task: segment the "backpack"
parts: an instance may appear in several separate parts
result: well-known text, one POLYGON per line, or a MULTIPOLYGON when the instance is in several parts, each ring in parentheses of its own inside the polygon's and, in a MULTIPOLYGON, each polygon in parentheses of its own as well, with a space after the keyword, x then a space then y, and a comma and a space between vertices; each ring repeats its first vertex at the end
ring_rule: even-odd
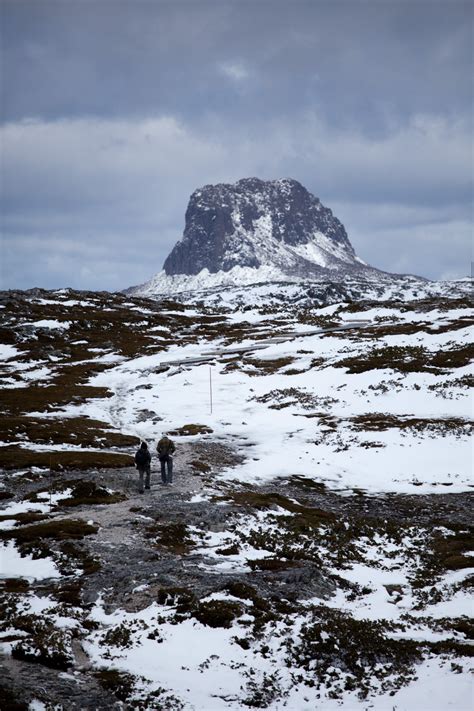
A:
POLYGON ((160 457, 163 457, 173 453, 175 449, 174 443, 168 438, 162 438, 159 442, 157 446, 157 450, 160 457))
POLYGON ((137 465, 142 466, 146 466, 148 463, 148 451, 142 448, 140 448, 136 453, 135 457, 135 461, 137 465))

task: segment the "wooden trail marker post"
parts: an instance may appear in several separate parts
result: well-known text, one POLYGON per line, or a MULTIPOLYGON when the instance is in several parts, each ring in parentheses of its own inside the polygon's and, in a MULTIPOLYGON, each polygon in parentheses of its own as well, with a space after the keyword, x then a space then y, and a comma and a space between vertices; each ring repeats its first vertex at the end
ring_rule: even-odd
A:
POLYGON ((209 382, 210 402, 210 411, 211 415, 213 411, 213 406, 212 387, 212 370, 210 365, 209 367, 209 382))
POLYGON ((50 464, 49 471, 49 512, 51 515, 52 505, 52 459, 50 455, 50 459, 49 464, 50 464))

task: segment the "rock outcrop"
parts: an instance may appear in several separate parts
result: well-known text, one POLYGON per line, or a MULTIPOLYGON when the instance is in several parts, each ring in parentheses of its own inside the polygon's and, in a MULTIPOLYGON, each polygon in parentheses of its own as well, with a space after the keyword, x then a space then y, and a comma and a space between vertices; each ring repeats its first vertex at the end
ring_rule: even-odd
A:
POLYGON ((206 268, 209 273, 228 272, 236 267, 258 269, 262 267, 272 268, 288 277, 317 277, 328 271, 363 271, 370 269, 356 256, 343 225, 332 212, 296 180, 288 179, 265 181, 255 178, 247 178, 232 184, 208 185, 195 191, 190 198, 183 237, 175 246, 165 261, 163 268, 166 275, 196 275, 206 268))

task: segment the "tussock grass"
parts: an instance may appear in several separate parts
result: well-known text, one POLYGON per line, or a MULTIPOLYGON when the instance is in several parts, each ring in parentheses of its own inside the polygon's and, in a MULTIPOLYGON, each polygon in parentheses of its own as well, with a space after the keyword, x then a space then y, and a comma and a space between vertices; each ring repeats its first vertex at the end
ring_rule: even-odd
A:
POLYGON ((98 451, 56 451, 37 451, 20 447, 20 446, 11 445, 0 450, 0 465, 6 469, 20 469, 30 467, 39 467, 50 468, 55 471, 68 470, 81 470, 97 468, 121 468, 134 466, 133 456, 118 453, 98 451))
POLYGON ((446 433, 449 432, 462 432, 473 429, 473 423, 458 417, 436 418, 419 418, 407 416, 398 416, 386 413, 367 413, 367 414, 356 416, 349 420, 353 429, 360 431, 382 431, 393 428, 404 430, 414 430, 420 432, 428 430, 434 432, 446 433))
POLYGON ((136 688, 137 677, 127 673, 114 669, 105 669, 94 672, 94 676, 102 687, 106 690, 114 694, 119 701, 124 702, 133 694, 136 688))
POLYGON ((455 531, 453 535, 443 536, 437 536, 434 543, 433 550, 434 556, 438 558, 438 565, 448 570, 458 570, 472 567, 473 563, 472 556, 466 556, 463 554, 474 551, 474 526, 467 529, 455 531))
POLYGON ((187 552, 191 544, 191 540, 188 533, 187 525, 183 523, 157 523, 147 528, 147 534, 155 538, 155 544, 161 547, 167 548, 172 552, 176 554, 181 555, 187 552))
POLYGON ((243 607, 238 603, 229 601, 217 600, 200 602, 192 611, 192 616, 204 625, 216 628, 230 628, 236 618, 242 615, 243 611, 243 607))
POLYGON ((248 560, 247 563, 252 571, 269 571, 272 572, 285 570, 301 566, 298 562, 293 560, 284 560, 272 557, 273 558, 268 558, 252 560, 248 560))
POLYGON ((383 621, 356 620, 348 614, 320 606, 313 608, 311 616, 303 626, 298 637, 289 638, 287 643, 288 667, 296 663, 307 673, 306 683, 310 685, 311 679, 314 685, 325 684, 330 690, 328 695, 334 699, 342 698, 344 691, 358 691, 359 698, 364 699, 375 688, 380 687, 386 691, 398 689, 409 681, 415 678, 414 665, 422 659, 420 644, 411 640, 397 640, 390 637, 387 633, 391 631, 389 622, 383 621))
POLYGON ((368 352, 345 358, 333 363, 333 367, 345 367, 349 373, 355 374, 377 369, 390 369, 405 373, 416 372, 422 372, 441 373, 446 372, 450 369, 464 367, 473 360, 473 350, 471 346, 462 346, 434 353, 421 346, 386 346, 379 348, 375 348, 368 352))
POLYGON ((68 519, 54 519, 48 521, 32 525, 26 525, 10 530, 0 531, 0 538, 5 540, 14 539, 20 544, 22 543, 35 542, 39 539, 51 538, 56 540, 75 539, 82 539, 84 536, 96 534, 99 528, 82 520, 68 519))
POLYGON ((80 404, 91 398, 103 398, 113 396, 107 388, 81 385, 70 383, 62 382, 43 387, 35 383, 25 388, 11 388, 0 390, 0 407, 4 413, 13 416, 23 415, 32 412, 49 412, 72 403, 80 404))
POLYGON ((48 515, 35 512, 24 512, 16 514, 10 515, 6 514, 0 516, 0 521, 12 520, 16 522, 15 525, 17 526, 26 524, 35 523, 49 518, 48 515))
POLYGON ((274 359, 269 359, 267 360, 254 357, 244 357, 243 360, 244 367, 247 366, 246 373, 251 376, 258 376, 276 373, 295 362, 295 358, 291 356, 284 356, 274 359))
POLYGON ((40 664, 55 669, 66 671, 74 662, 70 648, 71 632, 60 630, 49 620, 32 615, 22 615, 15 618, 15 627, 29 633, 27 637, 20 640, 12 649, 12 657, 18 659, 40 664))
POLYGON ((89 481, 79 480, 73 484, 73 488, 70 497, 59 502, 59 506, 64 507, 72 507, 84 505, 100 505, 117 503, 126 499, 125 495, 117 493, 110 493, 104 487, 98 486, 95 482, 89 481))
POLYGON ((24 436, 31 442, 42 444, 72 444, 87 447, 132 447, 140 442, 139 438, 113 431, 107 423, 85 417, 65 418, 38 418, 23 416, 7 417, 0 420, 0 439, 5 442, 16 442, 24 436))
MULTIPOLYGON (((318 525, 324 521, 329 521, 334 519, 335 515, 331 512, 326 511, 322 509, 310 507, 297 503, 278 493, 274 492, 263 493, 252 491, 244 491, 240 492, 232 492, 230 496, 233 502, 241 506, 245 506, 258 509, 266 509, 278 506, 293 514, 297 514, 297 518, 305 521, 311 524, 318 525)), ((217 500, 223 500, 230 497, 222 497, 217 500)))
POLYGON ((213 432, 212 428, 208 426, 200 424, 187 424, 169 432, 170 436, 191 436, 203 434, 209 434, 213 432))
POLYGON ((190 463, 191 467, 198 472, 204 473, 208 473, 211 469, 211 466, 205 462, 201 460, 192 460, 190 463))

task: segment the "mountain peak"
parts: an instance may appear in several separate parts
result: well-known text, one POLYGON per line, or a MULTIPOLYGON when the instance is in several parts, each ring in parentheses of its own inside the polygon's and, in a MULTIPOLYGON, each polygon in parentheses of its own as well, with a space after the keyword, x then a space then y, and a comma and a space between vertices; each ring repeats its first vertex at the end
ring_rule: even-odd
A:
POLYGON ((233 184, 206 185, 196 190, 191 196, 186 213, 186 221, 183 237, 175 246, 165 261, 163 268, 166 275, 196 275, 206 268, 212 274, 222 271, 228 272, 236 267, 258 269, 262 267, 274 267, 287 276, 310 277, 321 276, 325 270, 359 270, 366 267, 356 256, 343 225, 326 207, 299 182, 291 178, 265 181, 255 177, 241 179, 233 184))

